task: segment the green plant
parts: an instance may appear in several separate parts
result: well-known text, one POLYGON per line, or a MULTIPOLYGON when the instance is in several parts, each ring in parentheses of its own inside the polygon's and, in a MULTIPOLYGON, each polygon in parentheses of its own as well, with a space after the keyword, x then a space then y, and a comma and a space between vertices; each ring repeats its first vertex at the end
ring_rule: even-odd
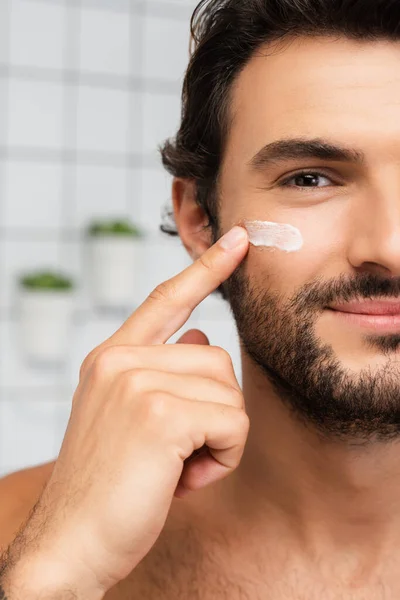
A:
POLYGON ((38 271, 27 274, 19 275, 19 281, 20 285, 28 289, 43 290, 68 290, 74 288, 74 281, 69 277, 58 272, 44 271, 38 271))
POLYGON ((87 233, 89 236, 110 235, 125 235, 133 237, 143 237, 143 232, 127 218, 128 219, 108 220, 102 221, 98 220, 91 223, 87 228, 87 233))

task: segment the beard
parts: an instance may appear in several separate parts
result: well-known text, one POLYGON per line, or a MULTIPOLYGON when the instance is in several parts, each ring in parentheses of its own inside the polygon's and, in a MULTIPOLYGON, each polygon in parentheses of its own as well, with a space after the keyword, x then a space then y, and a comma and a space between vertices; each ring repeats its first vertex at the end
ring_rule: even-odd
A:
POLYGON ((386 441, 398 438, 400 434, 400 370, 393 352, 400 347, 400 335, 365 335, 363 339, 366 346, 385 355, 388 359, 384 365, 376 369, 366 368, 355 373, 348 370, 340 362, 331 346, 318 338, 315 332, 315 324, 327 305, 334 302, 347 302, 351 300, 391 298, 400 296, 400 279, 386 279, 376 275, 365 273, 355 278, 342 276, 334 281, 325 282, 318 280, 303 286, 289 301, 265 286, 261 290, 245 275, 245 260, 234 273, 223 285, 223 294, 230 304, 235 319, 243 350, 268 378, 277 394, 296 418, 325 438, 337 438, 356 441, 361 444, 379 440, 386 441))

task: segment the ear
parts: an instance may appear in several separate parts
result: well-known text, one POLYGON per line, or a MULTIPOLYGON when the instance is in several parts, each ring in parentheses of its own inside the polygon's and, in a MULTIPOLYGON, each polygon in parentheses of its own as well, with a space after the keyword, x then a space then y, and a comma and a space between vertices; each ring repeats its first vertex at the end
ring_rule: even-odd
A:
POLYGON ((175 220, 180 237, 189 255, 195 260, 205 252, 212 244, 211 228, 203 229, 208 222, 207 216, 205 212, 196 202, 196 185, 194 180, 188 179, 174 178, 172 185, 172 196, 175 220))

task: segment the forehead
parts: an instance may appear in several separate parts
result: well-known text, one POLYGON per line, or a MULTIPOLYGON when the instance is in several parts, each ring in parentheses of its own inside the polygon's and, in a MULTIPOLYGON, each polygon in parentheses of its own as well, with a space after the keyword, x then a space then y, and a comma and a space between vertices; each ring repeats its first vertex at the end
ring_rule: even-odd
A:
POLYGON ((376 140, 392 140, 400 136, 400 42, 382 40, 374 41, 357 41, 339 37, 308 37, 304 36, 260 47, 238 77, 232 89, 230 110, 231 126, 227 144, 227 155, 230 149, 248 159, 264 144, 286 136, 316 136, 343 139, 343 135, 365 136, 376 140))

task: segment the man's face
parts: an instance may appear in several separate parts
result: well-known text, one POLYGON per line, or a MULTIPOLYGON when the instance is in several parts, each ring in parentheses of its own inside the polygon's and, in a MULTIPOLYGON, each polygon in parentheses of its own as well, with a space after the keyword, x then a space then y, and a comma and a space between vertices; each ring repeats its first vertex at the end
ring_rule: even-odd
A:
POLYGON ((303 37, 279 47, 266 47, 255 56, 241 73, 232 91, 231 125, 221 172, 219 221, 221 234, 244 218, 291 224, 301 231, 305 243, 299 252, 288 253, 274 249, 250 246, 248 257, 225 285, 244 347, 275 384, 281 396, 298 415, 315 424, 326 434, 386 437, 400 432, 400 324, 385 331, 352 321, 330 308, 340 303, 367 299, 392 301, 400 295, 400 42, 358 42, 345 39, 303 37), (363 153, 364 159, 311 157, 276 160, 256 169, 248 163, 266 145, 287 138, 318 139, 363 153), (302 169, 309 171, 310 175, 297 176, 302 169))

